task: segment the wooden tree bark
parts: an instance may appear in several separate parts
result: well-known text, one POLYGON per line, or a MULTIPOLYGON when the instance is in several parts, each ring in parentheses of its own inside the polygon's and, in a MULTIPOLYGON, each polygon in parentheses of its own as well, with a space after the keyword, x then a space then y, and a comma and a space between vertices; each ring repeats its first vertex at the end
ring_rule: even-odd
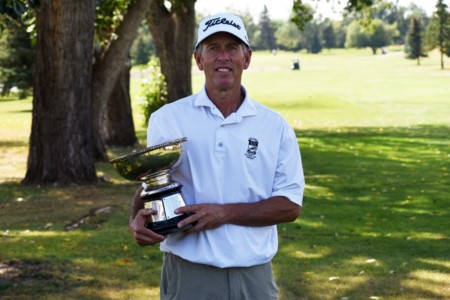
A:
POLYGON ((131 64, 129 63, 123 66, 123 69, 109 98, 107 104, 105 118, 103 124, 103 135, 107 146, 121 146, 123 147, 137 145, 137 139, 135 134, 135 130, 132 113, 130 92, 130 74, 131 64))
POLYGON ((146 16, 150 31, 154 39, 157 53, 161 63, 161 70, 166 79, 168 87, 168 100, 171 102, 192 94, 191 70, 192 66, 192 54, 193 50, 196 24, 195 15, 195 0, 187 0, 183 1, 172 1, 172 6, 169 11, 160 1, 153 1, 146 16))
POLYGON ((96 160, 103 161, 108 160, 103 132, 106 109, 108 101, 115 86, 122 70, 128 59, 128 52, 137 34, 137 30, 144 19, 149 6, 154 0, 135 0, 129 7, 121 23, 116 31, 117 38, 111 42, 106 52, 96 61, 94 65, 92 81, 93 103, 92 109, 93 113, 93 128, 94 152, 96 160))
POLYGON ((42 1, 42 7, 36 12, 37 20, 36 73, 35 73, 32 123, 27 170, 23 183, 32 184, 58 183, 62 184, 75 183, 91 183, 96 181, 94 162, 91 139, 91 86, 93 45, 95 10, 95 2, 86 0, 70 0, 60 1, 54 0, 50 2, 42 1))

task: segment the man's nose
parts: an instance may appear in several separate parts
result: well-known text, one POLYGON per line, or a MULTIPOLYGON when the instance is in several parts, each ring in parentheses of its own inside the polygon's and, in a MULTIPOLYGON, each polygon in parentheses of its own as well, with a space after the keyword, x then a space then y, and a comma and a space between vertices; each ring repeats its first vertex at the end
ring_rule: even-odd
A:
POLYGON ((227 49, 223 48, 225 49, 220 49, 218 53, 217 59, 222 60, 229 60, 229 54, 227 50, 227 49))

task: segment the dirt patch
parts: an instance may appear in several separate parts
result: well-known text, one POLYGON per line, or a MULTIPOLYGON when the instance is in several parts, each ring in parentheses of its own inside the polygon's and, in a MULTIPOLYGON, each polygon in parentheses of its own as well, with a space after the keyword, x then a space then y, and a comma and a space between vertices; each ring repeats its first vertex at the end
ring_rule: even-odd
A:
POLYGON ((27 284, 37 280, 46 280, 52 277, 50 273, 46 271, 47 267, 43 263, 39 262, 35 262, 13 261, 0 261, 0 291, 11 286, 15 286, 27 284))

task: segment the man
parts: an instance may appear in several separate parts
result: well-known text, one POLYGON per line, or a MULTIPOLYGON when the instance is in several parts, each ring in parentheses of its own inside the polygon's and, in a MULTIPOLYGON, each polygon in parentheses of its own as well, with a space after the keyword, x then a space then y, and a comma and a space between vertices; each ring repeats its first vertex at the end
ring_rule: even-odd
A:
POLYGON ((177 214, 194 213, 178 223, 178 228, 197 221, 191 229, 163 236, 145 228, 147 218, 156 211, 143 209, 143 204, 139 197, 142 188, 138 189, 133 201, 130 227, 137 243, 142 246, 160 243, 160 248, 164 253, 160 291, 161 299, 277 299, 277 288, 273 278, 271 260, 277 252, 278 245, 276 224, 294 221, 300 214, 304 185, 304 179, 299 149, 294 131, 280 115, 268 108, 252 100, 241 84, 242 72, 249 67, 252 53, 244 25, 239 17, 228 14, 219 14, 203 19, 200 24, 194 55, 197 66, 205 75, 205 86, 200 92, 167 105, 151 115, 148 130, 148 147, 187 136, 184 161, 172 174, 173 178, 183 185, 182 191, 187 205, 176 210, 177 214))

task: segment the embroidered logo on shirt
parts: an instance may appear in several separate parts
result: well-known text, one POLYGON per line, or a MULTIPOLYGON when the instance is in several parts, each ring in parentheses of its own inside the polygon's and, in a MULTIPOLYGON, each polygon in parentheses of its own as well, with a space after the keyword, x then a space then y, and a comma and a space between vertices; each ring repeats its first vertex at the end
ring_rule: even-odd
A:
POLYGON ((248 148, 245 154, 246 157, 250 159, 254 159, 256 157, 256 153, 258 148, 258 143, 259 143, 257 139, 255 138, 250 137, 248 140, 248 148))

